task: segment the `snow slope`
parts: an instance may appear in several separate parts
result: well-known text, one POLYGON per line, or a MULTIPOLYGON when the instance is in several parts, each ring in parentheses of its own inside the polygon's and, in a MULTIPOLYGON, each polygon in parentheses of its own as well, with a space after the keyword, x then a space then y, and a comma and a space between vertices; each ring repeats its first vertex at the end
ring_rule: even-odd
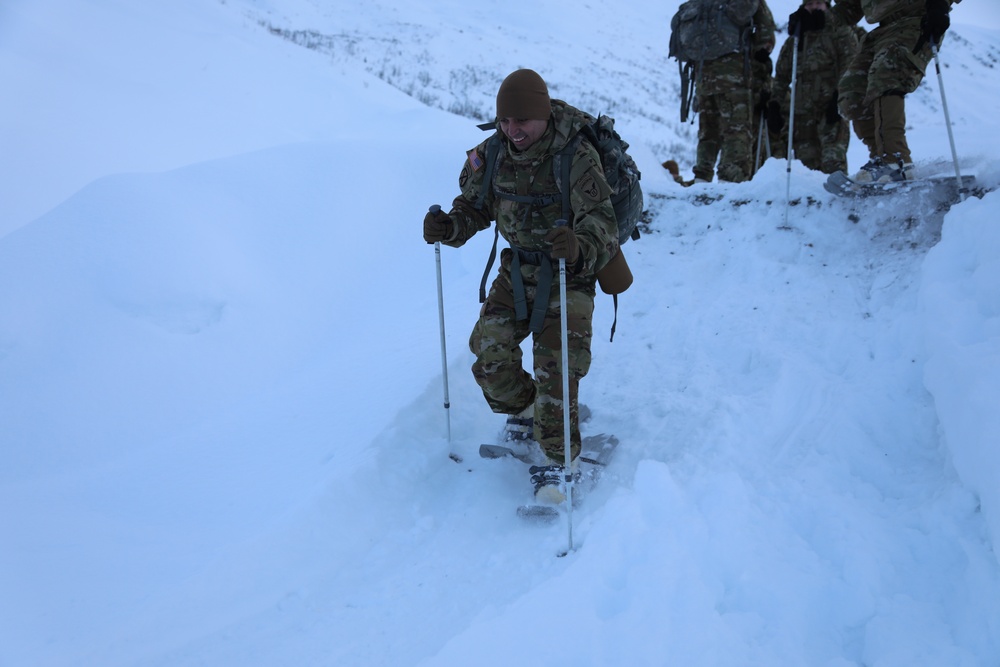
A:
MULTIPOLYGON (((432 5, 180 0, 168 9, 127 3, 38 0, 1 9, 0 77, 18 104, 4 106, 3 170, 4 235, 0 242, 0 507, 0 665, 456 665, 461 664, 994 665, 1000 650, 1000 508, 997 403, 1000 398, 1000 243, 993 192, 941 212, 877 201, 855 208, 824 193, 821 176, 794 166, 788 227, 784 225, 786 164, 771 160, 752 183, 680 190, 657 165, 669 156, 691 165, 694 129, 676 122, 676 69, 665 57, 666 26, 677 2, 635 4, 615 13, 589 6, 436 3, 432 5), (581 390, 594 415, 587 429, 617 433, 624 445, 599 492, 576 515, 577 551, 559 560, 566 526, 526 527, 512 513, 530 489, 520 463, 479 460, 475 453, 500 427, 471 380, 466 343, 491 234, 442 255, 453 441, 445 439, 433 251, 418 238, 425 207, 454 197, 463 151, 479 142, 498 80, 517 65, 538 68, 557 95, 591 110, 614 113, 640 164, 651 219, 643 239, 626 247, 637 284, 622 298, 616 342, 609 344, 610 299, 598 299, 593 368, 581 390)), ((1000 33, 963 22, 957 7, 953 49, 942 50, 946 90, 963 165, 992 190, 998 182, 995 75, 1000 33)), ((911 144, 925 169, 947 168, 950 153, 936 78, 930 75, 910 106, 911 144)), ((773 2, 779 20, 795 5, 773 2)))

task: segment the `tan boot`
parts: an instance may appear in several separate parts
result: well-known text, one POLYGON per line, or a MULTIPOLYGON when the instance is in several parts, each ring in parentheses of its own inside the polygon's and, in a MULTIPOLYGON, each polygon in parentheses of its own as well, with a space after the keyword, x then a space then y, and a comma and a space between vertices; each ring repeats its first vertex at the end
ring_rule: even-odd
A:
POLYGON ((870 159, 881 156, 881 151, 876 139, 875 120, 873 115, 868 115, 857 119, 852 122, 853 129, 855 134, 868 149, 870 159))
POLYGON ((878 98, 874 103, 874 110, 875 134, 880 152, 879 155, 886 164, 906 164, 913 163, 905 135, 905 111, 904 96, 893 94, 878 98))

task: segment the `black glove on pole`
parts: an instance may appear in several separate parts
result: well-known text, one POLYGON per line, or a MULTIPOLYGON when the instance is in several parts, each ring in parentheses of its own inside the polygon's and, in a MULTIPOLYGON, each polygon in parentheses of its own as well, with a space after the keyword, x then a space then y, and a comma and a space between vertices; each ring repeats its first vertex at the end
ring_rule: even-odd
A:
MULTIPOLYGON (((825 27, 825 11, 819 11, 813 12, 801 7, 798 10, 789 15, 788 30, 788 35, 801 35, 802 32, 819 31, 825 27)), ((801 40, 798 44, 798 49, 804 48, 801 40)))
POLYGON ((935 46, 939 45, 943 36, 950 26, 950 2, 946 0, 927 0, 925 14, 921 20, 921 35, 912 53, 918 53, 924 45, 929 42, 935 46))
POLYGON ((453 223, 449 215, 443 212, 440 206, 436 204, 430 207, 429 212, 425 215, 423 227, 423 235, 425 240, 428 244, 437 243, 448 240, 453 232, 453 223))
POLYGON ((841 118, 838 107, 839 94, 836 90, 833 96, 827 105, 825 113, 827 124, 833 125, 839 122, 841 118))
POLYGON ((766 115, 768 130, 775 135, 779 135, 784 125, 784 121, 779 103, 776 101, 771 101, 768 106, 766 115))

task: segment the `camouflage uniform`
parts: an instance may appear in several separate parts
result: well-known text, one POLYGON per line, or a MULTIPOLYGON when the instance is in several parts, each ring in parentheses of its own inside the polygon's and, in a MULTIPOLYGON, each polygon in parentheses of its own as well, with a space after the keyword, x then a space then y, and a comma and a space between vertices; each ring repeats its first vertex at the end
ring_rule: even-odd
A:
POLYGON ((926 43, 914 53, 921 36, 921 20, 926 12, 926 0, 839 0, 830 12, 841 24, 854 25, 864 16, 869 24, 879 24, 861 40, 859 51, 849 64, 839 83, 841 114, 853 122, 855 132, 868 148, 871 159, 878 158, 888 163, 911 163, 912 159, 905 135, 904 96, 917 89, 933 56, 930 44, 926 43))
POLYGON ((715 173, 717 158, 719 181, 742 182, 751 178, 753 167, 753 149, 757 130, 753 110, 759 97, 759 92, 755 94, 752 79, 752 54, 761 49, 769 52, 775 43, 775 22, 765 0, 761 0, 753 19, 754 31, 748 48, 740 52, 728 54, 717 59, 701 63, 696 74, 696 103, 699 116, 698 144, 694 172, 696 178, 711 181, 715 173))
MULTIPOLYGON (((794 156, 809 168, 829 174, 838 171, 847 171, 847 152, 850 136, 849 123, 843 118, 831 124, 827 119, 828 107, 838 94, 838 83, 848 64, 858 50, 858 37, 855 27, 829 25, 818 31, 803 31, 796 66, 795 81, 794 156)), ((789 119, 790 89, 792 74, 794 39, 787 39, 784 44, 777 61, 772 99, 778 103, 785 119, 789 119)), ((783 134, 771 138, 778 156, 787 156, 787 124, 783 134)))
MULTIPOLYGON (((562 199, 553 168, 553 156, 566 146, 579 129, 593 118, 559 100, 552 100, 552 117, 541 139, 521 153, 512 149, 503 134, 502 158, 495 173, 494 188, 484 182, 486 141, 470 151, 460 176, 461 193, 454 201, 450 216, 456 226, 456 236, 446 243, 457 248, 495 219, 499 233, 511 246, 501 251, 499 275, 495 278, 470 338, 469 346, 476 358, 471 370, 493 412, 514 415, 534 403, 535 438, 552 461, 561 462, 564 456, 558 261, 548 258, 545 236, 563 216, 562 199), (512 272, 516 251, 528 313, 538 297, 546 300, 547 310, 541 331, 532 333, 527 320, 517 320, 512 272), (534 378, 523 369, 520 343, 532 334, 534 378), (548 203, 522 203, 503 198, 496 193, 549 198, 548 203), (552 269, 554 277, 547 293, 537 294, 544 267, 552 269), (482 209, 475 207, 485 187, 482 209)), ((579 381, 589 371, 596 275, 618 251, 617 223, 609 197, 611 191, 604 177, 596 149, 587 141, 580 141, 572 160, 570 205, 572 210, 571 224, 580 245, 581 259, 575 266, 567 266, 567 313, 572 457, 578 456, 580 449, 577 396, 579 381)))
POLYGON ((765 107, 760 101, 769 99, 773 86, 772 74, 773 65, 769 54, 765 61, 756 57, 751 58, 751 74, 752 98, 754 105, 751 127, 753 134, 753 172, 756 172, 758 154, 761 163, 766 159, 765 146, 761 146, 760 142, 764 140, 765 107))

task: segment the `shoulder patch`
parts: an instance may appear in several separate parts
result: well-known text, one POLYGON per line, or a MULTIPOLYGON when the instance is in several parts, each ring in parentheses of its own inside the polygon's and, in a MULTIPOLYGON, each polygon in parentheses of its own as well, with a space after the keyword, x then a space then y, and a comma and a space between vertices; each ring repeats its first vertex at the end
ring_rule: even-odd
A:
POLYGON ((459 182, 460 188, 464 190, 470 176, 470 168, 468 164, 464 165, 459 178, 459 182))
POLYGON ((596 202, 601 200, 601 190, 598 186, 592 174, 588 172, 581 180, 578 186, 581 192, 588 200, 596 202))
POLYGON ((473 149, 468 152, 468 161, 473 171, 476 171, 483 166, 483 159, 479 155, 477 150, 473 149))

